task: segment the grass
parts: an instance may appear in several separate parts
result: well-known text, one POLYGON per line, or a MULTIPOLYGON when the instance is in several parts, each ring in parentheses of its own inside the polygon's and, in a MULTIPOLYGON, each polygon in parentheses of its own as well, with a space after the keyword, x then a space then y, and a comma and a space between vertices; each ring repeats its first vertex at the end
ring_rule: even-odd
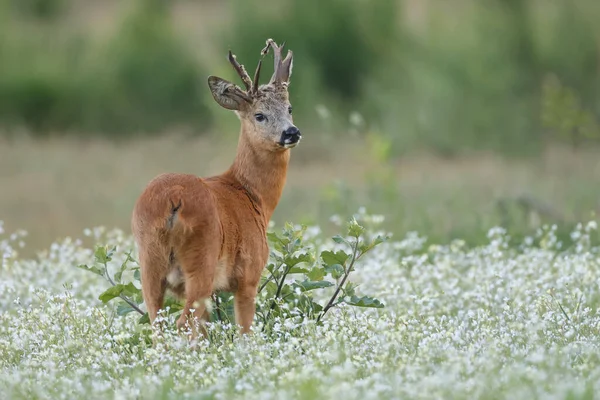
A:
MULTIPOLYGON (((447 246, 424 242, 420 236, 411 235, 382 244, 356 266, 355 277, 361 291, 373 293, 385 303, 384 309, 334 309, 319 326, 307 321, 291 319, 275 328, 272 334, 261 334, 258 322, 253 337, 239 338, 228 325, 213 324, 209 328, 210 340, 200 342, 197 349, 191 348, 168 328, 156 347, 146 344, 144 328, 135 325, 136 316, 118 317, 113 307, 102 305, 96 296, 107 287, 104 280, 75 266, 93 261, 93 250, 71 240, 57 242, 37 260, 22 259, 13 251, 21 237, 0 236, 2 259, 0 293, 0 391, 10 399, 112 398, 169 399, 272 398, 425 399, 436 398, 473 399, 593 399, 600 383, 600 350, 597 339, 600 332, 600 287, 597 282, 599 248, 591 244, 597 240, 597 224, 592 222, 573 231, 574 246, 562 247, 553 229, 543 229, 516 247, 509 246, 509 233, 501 229, 489 230, 484 246, 471 247, 458 240, 447 246)), ((122 231, 90 232, 95 241, 119 247, 114 260, 118 264, 133 245, 131 237, 122 231)), ((310 240, 311 246, 330 247, 334 245, 313 226, 310 240)))
MULTIPOLYGON (((350 137, 343 141, 320 137, 318 133, 306 132, 306 139, 293 153, 287 184, 273 220, 280 226, 287 221, 319 224, 329 234, 335 227, 327 220, 334 214, 347 215, 361 206, 386 217, 385 228, 399 235, 415 230, 443 243, 457 236, 478 244, 489 228, 501 223, 520 235, 535 229, 542 223, 563 221, 570 227, 572 223, 589 218, 600 209, 598 191, 593 184, 600 174, 600 162, 594 149, 586 149, 575 152, 565 147, 549 147, 541 158, 509 159, 485 152, 454 159, 443 158, 426 153, 411 154, 399 159, 377 158, 373 145, 358 137, 350 137), (512 200, 520 196, 528 196, 549 207, 557 214, 549 217, 525 210, 512 200), (508 210, 501 212, 499 200, 506 200, 508 210)), ((5 188, 0 196, 0 217, 8 230, 24 229, 29 232, 27 254, 46 248, 51 242, 67 236, 79 237, 84 228, 95 226, 117 227, 129 231, 129 220, 134 201, 148 181, 159 173, 170 171, 194 173, 203 176, 219 173, 228 167, 235 155, 235 132, 229 135, 194 138, 173 134, 158 138, 121 142, 111 142, 98 139, 88 140, 61 139, 0 141, 0 187, 5 188)))

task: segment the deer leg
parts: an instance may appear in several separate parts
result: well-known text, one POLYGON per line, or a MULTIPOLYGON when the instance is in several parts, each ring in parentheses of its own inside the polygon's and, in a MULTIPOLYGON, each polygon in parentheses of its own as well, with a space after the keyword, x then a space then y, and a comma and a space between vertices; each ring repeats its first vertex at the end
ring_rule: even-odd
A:
POLYGON ((140 249, 141 281, 143 298, 146 306, 151 324, 153 323, 157 316, 158 311, 163 305, 166 288, 166 278, 167 268, 166 261, 159 257, 154 257, 143 249, 140 249))
POLYGON ((184 328, 187 321, 192 329, 192 337, 196 338, 198 333, 195 327, 196 322, 200 322, 200 330, 203 336, 207 336, 203 324, 208 321, 209 314, 205 303, 210 300, 213 288, 213 281, 218 259, 219 248, 218 243, 211 246, 211 243, 204 243, 200 240, 196 248, 183 247, 182 251, 177 255, 179 261, 185 278, 185 304, 184 309, 177 323, 179 329, 184 328))
POLYGON ((255 315, 255 296, 256 298, 258 284, 251 284, 244 282, 243 284, 241 281, 234 296, 234 307, 236 323, 241 326, 241 333, 244 334, 250 333, 250 329, 255 315))
POLYGON ((187 322, 192 330, 192 337, 195 338, 199 332, 196 330, 196 323, 198 323, 200 332, 204 336, 206 336, 206 332, 203 326, 204 322, 208 322, 208 311, 206 305, 206 301, 210 300, 212 289, 212 279, 208 278, 205 274, 193 274, 186 277, 186 300, 183 312, 177 322, 178 329, 183 329, 187 322))

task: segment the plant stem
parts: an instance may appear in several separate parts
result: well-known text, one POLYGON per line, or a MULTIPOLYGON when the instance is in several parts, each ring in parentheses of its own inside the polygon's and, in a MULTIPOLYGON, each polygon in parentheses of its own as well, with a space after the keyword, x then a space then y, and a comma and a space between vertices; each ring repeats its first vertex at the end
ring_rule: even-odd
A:
MULTIPOLYGON (((285 281, 285 279, 292 267, 286 265, 286 268, 285 268, 282 276, 280 281, 278 282, 278 286, 277 291, 272 301, 271 306, 266 317, 266 321, 268 321, 270 317, 271 313, 275 306, 277 298, 279 297, 285 281)), ((266 325, 267 324, 263 325, 263 331, 266 326, 266 325)))
POLYGON ((141 315, 143 316, 145 314, 133 301, 129 300, 126 296, 122 295, 119 295, 120 298, 128 304, 136 311, 141 315))
POLYGON ((219 318, 219 321, 224 321, 221 313, 220 304, 220 299, 218 295, 219 294, 214 294, 215 300, 216 309, 218 318, 219 318))
POLYGON ((274 299, 277 299, 279 296, 283 287, 284 282, 287 275, 291 269, 291 267, 287 266, 286 267, 280 282, 279 283, 276 294, 275 293, 274 299))
POLYGON ((357 258, 359 238, 356 238, 356 241, 353 247, 353 253, 351 261, 348 267, 345 272, 343 279, 337 287, 334 293, 320 315, 318 317, 316 322, 319 323, 321 319, 327 312, 330 309, 334 306, 334 302, 339 294, 340 291, 349 276, 349 275, 353 268, 354 264, 360 256, 359 254, 357 258))
MULTIPOLYGON (((119 293, 119 297, 129 305, 136 311, 143 316, 145 313, 132 301, 125 296, 119 293)), ((108 273, 108 271, 106 263, 104 263, 105 276, 106 278, 112 286, 116 286, 115 282, 111 279, 108 273)))
POLYGON ((269 277, 267 279, 260 287, 258 291, 258 293, 262 292, 262 291, 266 286, 274 277, 276 272, 280 269, 283 264, 284 263, 280 263, 273 271, 269 277))

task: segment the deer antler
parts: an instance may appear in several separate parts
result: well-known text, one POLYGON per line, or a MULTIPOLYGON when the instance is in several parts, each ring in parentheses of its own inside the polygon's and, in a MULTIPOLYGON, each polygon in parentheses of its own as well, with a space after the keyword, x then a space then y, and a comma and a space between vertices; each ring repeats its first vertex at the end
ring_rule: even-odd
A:
POLYGON ((232 54, 231 49, 229 52, 229 60, 232 65, 239 75, 243 82, 246 88, 246 91, 250 92, 252 89, 252 82, 250 78, 243 65, 241 65, 237 62, 236 57, 236 56, 232 54))
POLYGON ((284 41, 281 46, 277 46, 277 44, 271 39, 267 39, 266 43, 266 47, 262 50, 261 54, 264 56, 268 52, 269 48, 273 48, 274 58, 274 72, 272 77, 270 81, 271 84, 283 84, 288 82, 290 73, 293 54, 289 49, 286 56, 282 61, 282 52, 285 45, 284 41))
POLYGON ((257 94, 259 85, 260 69, 261 71, 262 61, 262 56, 258 63, 255 73, 252 86, 252 93, 253 95, 257 94))
POLYGON ((229 53, 229 60, 242 80, 246 88, 246 92, 251 95, 255 95, 258 92, 260 73, 264 56, 268 53, 269 49, 272 48, 274 53, 274 72, 269 84, 287 84, 290 73, 293 53, 289 50, 284 60, 281 60, 281 54, 285 45, 284 41, 280 47, 271 39, 267 39, 266 43, 266 47, 261 50, 261 58, 258 63, 253 79, 251 79, 244 66, 237 62, 236 57, 230 50, 229 53))

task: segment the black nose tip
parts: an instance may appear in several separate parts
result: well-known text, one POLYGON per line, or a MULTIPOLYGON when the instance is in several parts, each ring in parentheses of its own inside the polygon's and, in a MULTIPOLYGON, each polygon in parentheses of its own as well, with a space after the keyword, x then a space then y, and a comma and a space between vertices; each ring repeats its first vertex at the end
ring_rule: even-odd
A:
POLYGON ((301 134, 298 128, 294 126, 292 126, 283 131, 280 141, 280 144, 285 147, 285 146, 289 146, 294 145, 300 141, 301 135, 301 134))
POLYGON ((297 136, 301 136, 301 134, 298 128, 294 126, 292 126, 290 127, 284 131, 284 134, 289 137, 297 136))

